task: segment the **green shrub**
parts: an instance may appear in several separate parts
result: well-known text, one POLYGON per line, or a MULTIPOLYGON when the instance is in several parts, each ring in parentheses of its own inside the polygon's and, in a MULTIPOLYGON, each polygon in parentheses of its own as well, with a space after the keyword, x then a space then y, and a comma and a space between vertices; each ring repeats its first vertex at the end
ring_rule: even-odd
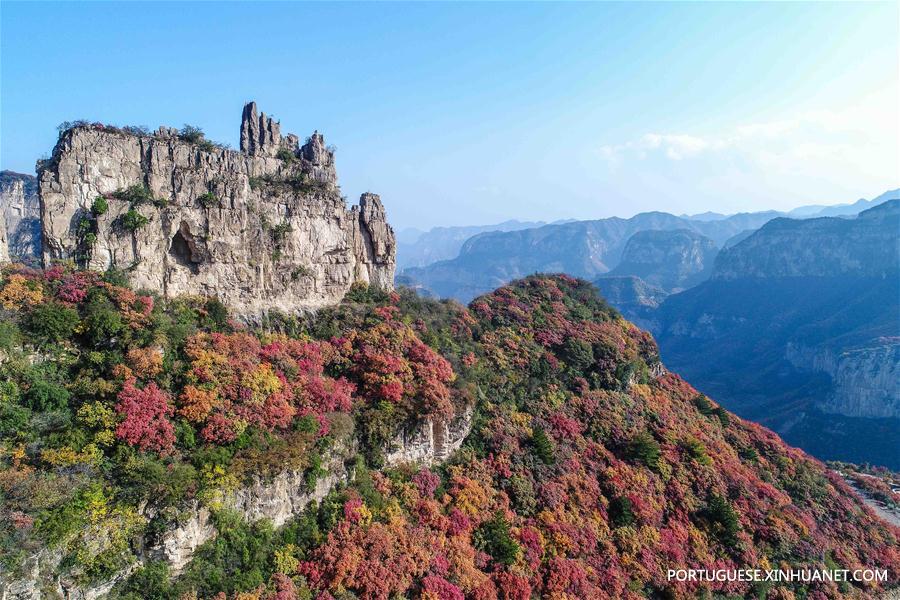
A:
POLYGON ((122 226, 129 231, 134 232, 145 226, 149 222, 148 218, 141 214, 133 208, 131 208, 121 217, 122 221, 122 226))
POLYGON ((276 154, 276 158, 286 162, 293 162, 296 158, 295 154, 286 148, 280 148, 276 154))
POLYGON ((570 337, 564 342, 562 356, 565 361, 574 374, 579 376, 587 372, 594 363, 595 358, 592 346, 589 342, 574 337, 570 337))
POLYGON ((521 550, 519 545, 512 537, 509 524, 502 513, 498 512, 493 518, 483 523, 474 534, 474 541, 476 546, 488 554, 498 562, 505 565, 512 565, 517 559, 521 550))
POLYGON ((632 503, 628 497, 614 497, 610 502, 608 510, 609 520, 613 527, 623 527, 632 525, 635 521, 635 516, 632 507, 632 503))
POLYGON ((76 310, 55 302, 49 302, 35 306, 27 317, 27 328, 41 344, 54 343, 69 339, 72 335, 76 326, 79 322, 79 316, 76 310))
POLYGON ((626 448, 626 457, 631 460, 639 462, 652 469, 657 469, 659 465, 660 451, 660 446, 653 436, 647 432, 640 432, 629 442, 626 448))
POLYGON ((705 416, 713 414, 714 407, 705 394, 701 394, 696 396, 693 401, 699 412, 705 416))
POLYGON ((540 460, 546 464, 552 464, 554 461, 554 444, 543 428, 535 427, 531 439, 531 445, 535 454, 540 460))
POLYGON ((103 196, 98 196, 93 201, 90 209, 92 214, 96 217, 105 214, 108 210, 109 207, 107 199, 103 196))
POLYGON ((204 305, 205 313, 205 317, 200 324, 206 327, 216 331, 222 331, 227 329, 229 315, 227 307, 221 301, 216 298, 209 298, 204 305))
POLYGON ((290 223, 285 221, 275 226, 271 231, 272 238, 276 245, 279 245, 286 239, 287 235, 293 231, 293 227, 290 223))
POLYGON ((197 144, 205 140, 205 135, 201 127, 185 124, 179 132, 179 139, 186 142, 197 144))
POLYGON ((20 346, 22 342, 22 336, 20 331, 16 324, 10 321, 0 320, 0 349, 9 351, 16 347, 20 346))
POLYGON ((32 371, 27 375, 28 385, 24 395, 25 404, 33 410, 43 412, 63 409, 67 407, 70 395, 66 388, 45 378, 43 373, 32 371))
POLYGON ((208 192, 198 197, 198 202, 206 208, 211 208, 219 205, 220 203, 219 199, 213 192, 208 192))
POLYGON ((303 264, 294 268, 291 273, 291 280, 295 281, 301 278, 313 275, 313 270, 303 264))
POLYGON ((253 590, 264 584, 272 570, 271 562, 275 547, 276 536, 270 522, 263 520, 249 525, 238 514, 227 511, 219 511, 213 516, 218 534, 214 539, 200 546, 179 580, 179 586, 195 589, 200 597, 210 598, 221 592, 230 596, 236 592, 253 590))
POLYGON ((739 518, 737 513, 726 499, 718 495, 713 494, 710 498, 701 516, 705 519, 710 528, 712 533, 727 546, 734 549, 738 543, 737 535, 741 528, 739 518))
POLYGON ((691 458, 700 464, 705 465, 709 465, 713 463, 707 452, 705 445, 697 439, 690 438, 682 442, 682 447, 691 458))
POLYGON ((85 308, 85 335, 88 341, 96 347, 110 346, 124 330, 124 325, 120 313, 108 298, 98 292, 90 295, 85 308))
POLYGON ((127 187, 125 190, 118 190, 112 194, 116 199, 127 202, 133 207, 139 205, 146 203, 155 203, 155 200, 149 188, 144 185, 138 184, 127 187))
POLYGON ((730 422, 730 417, 728 413, 722 406, 715 408, 714 413, 716 415, 723 427, 729 426, 730 422))

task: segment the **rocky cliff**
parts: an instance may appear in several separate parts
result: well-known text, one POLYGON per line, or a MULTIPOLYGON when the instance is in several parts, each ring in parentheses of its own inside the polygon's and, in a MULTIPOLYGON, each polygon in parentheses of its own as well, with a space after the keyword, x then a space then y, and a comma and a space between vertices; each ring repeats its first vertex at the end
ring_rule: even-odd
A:
POLYGON ((697 284, 709 277, 718 249, 714 241, 698 233, 684 229, 677 230, 653 230, 639 231, 629 238, 623 251, 621 262, 608 275, 637 276, 649 284, 670 292, 676 292, 697 284))
POLYGON ((880 205, 862 212, 854 219, 832 218, 826 217, 806 220, 774 219, 739 243, 722 251, 716 260, 713 277, 719 279, 793 277, 824 277, 846 275, 869 277, 882 277, 897 270, 900 251, 900 238, 897 233, 900 222, 900 200, 890 200, 880 205))
POLYGON ((34 176, 3 170, 0 174, 0 210, 5 221, 5 226, 0 233, 5 241, 0 252, 0 261, 2 261, 3 253, 8 251, 8 256, 24 262, 35 262, 39 260, 41 249, 41 235, 39 201, 37 190, 37 181, 34 176))
POLYGON ((8 240, 6 223, 5 218, 0 218, 0 265, 10 262, 10 255, 8 249, 8 240))
MULTIPOLYGON (((72 600, 95 600, 106 597, 115 586, 148 561, 163 561, 172 575, 177 576, 189 564, 198 548, 217 535, 213 514, 208 506, 196 501, 182 509, 178 520, 158 535, 155 540, 143 539, 138 544, 141 548, 136 561, 129 564, 104 581, 83 585, 60 576, 61 552, 42 550, 28 559, 24 577, 11 581, 4 581, 0 576, 0 600, 39 600, 51 594, 72 600)), ((352 460, 357 450, 355 439, 351 433, 327 452, 322 464, 322 474, 311 486, 304 470, 287 469, 270 478, 256 477, 246 485, 225 493, 213 501, 218 509, 229 509, 251 524, 264 518, 277 529, 297 517, 313 502, 321 502, 332 490, 353 480, 352 460)), ((473 426, 474 406, 463 406, 451 422, 424 419, 409 425, 396 435, 385 455, 385 467, 405 465, 431 466, 447 460, 462 444, 473 426)))
POLYGON ((157 291, 167 298, 188 293, 217 297, 242 316, 252 317, 273 309, 289 312, 337 303, 355 282, 391 289, 395 263, 395 238, 378 195, 363 193, 358 205, 348 209, 338 187, 333 151, 326 146, 322 135, 316 132, 301 146, 296 135, 281 136, 279 124, 249 104, 244 108, 239 152, 212 145, 197 133, 161 128, 154 134, 85 124, 63 131, 50 159, 39 164, 39 196, 44 239, 43 262, 65 258, 94 269, 122 268, 136 287, 157 291))
POLYGON ((870 347, 858 348, 837 352, 828 348, 810 347, 795 343, 788 343, 785 357, 796 367, 810 371, 827 373, 833 384, 829 394, 819 401, 818 406, 825 413, 867 418, 900 418, 900 345, 895 338, 883 338, 870 347))

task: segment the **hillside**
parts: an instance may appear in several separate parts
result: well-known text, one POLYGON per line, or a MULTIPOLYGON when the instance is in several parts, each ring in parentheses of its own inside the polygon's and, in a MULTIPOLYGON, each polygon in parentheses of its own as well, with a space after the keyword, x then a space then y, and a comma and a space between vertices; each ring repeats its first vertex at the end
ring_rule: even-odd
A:
POLYGON ((897 386, 900 363, 896 324, 900 321, 900 272, 897 233, 900 228, 900 201, 894 200, 861 213, 856 219, 828 218, 805 220, 775 219, 746 239, 720 253, 711 280, 666 300, 655 313, 657 334, 666 364, 738 413, 773 428, 789 441, 822 458, 900 467, 900 391, 897 386))
POLYGON ((624 320, 586 283, 564 276, 527 278, 475 300, 470 307, 356 287, 341 304, 306 319, 270 319, 265 330, 250 330, 231 320, 217 301, 192 298, 164 300, 132 292, 113 277, 55 267, 44 272, 7 267, 0 288, 2 348, 2 580, 8 598, 44 587, 75 594, 91 588, 119 598, 480 598, 692 598, 707 592, 719 598, 769 593, 768 597, 865 598, 878 592, 874 584, 795 583, 778 590, 750 583, 677 583, 666 578, 668 568, 858 568, 887 568, 894 587, 900 572, 900 531, 878 520, 837 475, 761 427, 736 418, 661 366, 653 338, 624 320))

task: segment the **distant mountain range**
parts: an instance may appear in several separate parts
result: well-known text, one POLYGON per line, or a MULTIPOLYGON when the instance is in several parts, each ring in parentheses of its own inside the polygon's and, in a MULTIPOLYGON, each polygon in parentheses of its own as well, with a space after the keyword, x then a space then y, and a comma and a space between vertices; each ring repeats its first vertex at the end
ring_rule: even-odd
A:
POLYGON ((411 228, 400 231, 397 235, 397 269, 401 270, 410 267, 420 267, 442 260, 451 259, 458 255, 460 249, 466 240, 480 233, 491 231, 513 231, 543 226, 546 222, 525 222, 514 220, 508 220, 498 224, 475 226, 462 226, 436 227, 428 231, 411 228))
POLYGON ((680 372, 699 389, 721 400, 729 409, 774 429, 787 440, 822 458, 874 463, 900 469, 900 264, 900 201, 892 200, 860 213, 856 219, 830 217, 802 220, 780 218, 772 221, 740 243, 719 253, 711 279, 693 288, 665 299, 656 309, 644 310, 633 299, 622 307, 654 330, 666 366, 680 372))
MULTIPOLYGON (((551 224, 528 228, 517 222, 506 222, 506 230, 494 229, 476 234, 463 242, 456 257, 438 260, 427 265, 402 268, 404 264, 421 263, 423 256, 445 254, 451 251, 452 245, 437 242, 451 236, 457 241, 466 228, 435 229, 433 239, 422 235, 417 241, 415 258, 404 258, 404 245, 398 247, 399 282, 429 291, 441 297, 452 297, 464 302, 517 278, 540 272, 563 272, 593 280, 603 274, 639 274, 634 272, 611 273, 620 263, 630 238, 639 232, 681 230, 710 238, 717 248, 732 246, 771 220, 787 214, 775 211, 711 216, 707 214, 695 217, 680 217, 664 212, 641 213, 628 219, 612 218, 551 224), (433 249, 429 249, 431 239, 436 240, 433 249)), ((806 214, 805 219, 822 214, 852 216, 856 206, 871 207, 900 196, 900 190, 892 190, 872 200, 861 200, 851 204, 829 207, 802 207, 796 210, 806 214)))

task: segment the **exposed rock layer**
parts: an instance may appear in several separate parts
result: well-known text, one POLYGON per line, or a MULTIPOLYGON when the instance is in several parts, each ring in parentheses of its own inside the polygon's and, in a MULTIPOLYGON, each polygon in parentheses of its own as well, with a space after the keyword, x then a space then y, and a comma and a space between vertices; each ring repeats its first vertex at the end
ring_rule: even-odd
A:
MULTIPOLYGON (((87 587, 59 578, 60 553, 46 549, 26 561, 26 576, 19 580, 5 582, 0 576, 0 600, 41 600, 48 589, 62 598, 73 600, 95 600, 105 597, 118 582, 124 580, 145 560, 164 560, 173 576, 181 573, 191 560, 196 550, 216 535, 211 512, 197 501, 181 513, 183 517, 160 535, 159 541, 144 549, 136 561, 107 580, 87 587)), ((286 470, 271 478, 256 478, 247 485, 224 495, 220 505, 235 512, 248 522, 267 519, 276 527, 282 526, 302 513, 309 503, 322 501, 335 486, 352 480, 353 472, 347 465, 357 449, 352 437, 336 444, 326 455, 322 466, 325 472, 310 489, 303 470, 286 470)), ((462 407, 452 422, 438 422, 428 419, 414 423, 398 434, 386 454, 386 465, 417 464, 426 466, 442 462, 461 446, 472 427, 474 406, 462 407)))
POLYGON ((112 267, 126 270, 134 287, 155 290, 167 297, 192 294, 217 297, 237 313, 249 317, 274 309, 289 312, 336 304, 356 281, 391 289, 395 263, 395 238, 377 194, 364 194, 359 205, 348 210, 337 184, 333 153, 317 132, 300 148, 296 136, 281 137, 278 124, 264 115, 257 116, 255 104, 246 106, 241 131, 241 152, 184 141, 171 130, 163 128, 155 135, 135 135, 116 130, 79 126, 63 133, 50 160, 38 165, 45 262, 68 258, 100 271, 112 267), (132 203, 114 196, 133 186, 146 186, 154 200, 132 203), (107 198, 109 208, 104 214, 92 215, 91 206, 100 195, 107 198), (135 212, 148 221, 135 229, 135 212))
POLYGON ((680 229, 678 230, 646 230, 635 233, 626 243, 621 261, 609 274, 615 276, 637 276, 647 283, 672 293, 691 287, 708 278, 712 268, 718 249, 714 241, 691 230, 680 229))
MULTIPOLYGON (((39 203, 37 188, 37 179, 33 176, 3 170, 0 174, 0 219, 5 219, 5 227, 0 227, 0 240, 0 262, 7 260, 14 259, 26 262, 31 262, 39 258, 41 245, 39 203)), ((0 225, 4 224, 1 220, 0 225)))

